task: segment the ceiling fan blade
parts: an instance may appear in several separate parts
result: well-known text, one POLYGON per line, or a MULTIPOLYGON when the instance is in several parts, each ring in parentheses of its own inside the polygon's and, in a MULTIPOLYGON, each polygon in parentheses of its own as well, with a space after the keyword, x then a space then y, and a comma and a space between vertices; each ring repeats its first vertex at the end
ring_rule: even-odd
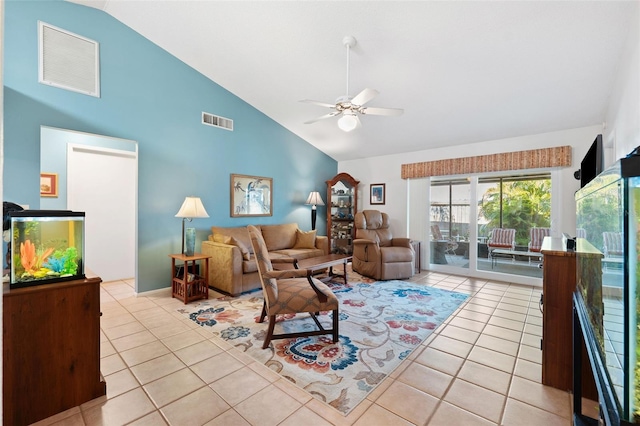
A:
POLYGON ((334 111, 334 112, 329 113, 316 118, 308 121, 304 122, 304 124, 310 124, 324 119, 333 117, 340 114, 342 112, 338 111, 334 111))
POLYGON ((382 108, 370 107, 366 107, 361 109, 360 113, 367 115, 395 116, 403 115, 404 110, 396 108, 382 108))
POLYGON ((377 96, 379 93, 377 90, 368 88, 366 88, 355 96, 350 102, 355 105, 361 106, 365 104, 377 96))
POLYGON ((308 103, 325 107, 334 108, 335 108, 335 104, 330 104, 322 102, 311 100, 306 99, 298 101, 301 102, 308 103))

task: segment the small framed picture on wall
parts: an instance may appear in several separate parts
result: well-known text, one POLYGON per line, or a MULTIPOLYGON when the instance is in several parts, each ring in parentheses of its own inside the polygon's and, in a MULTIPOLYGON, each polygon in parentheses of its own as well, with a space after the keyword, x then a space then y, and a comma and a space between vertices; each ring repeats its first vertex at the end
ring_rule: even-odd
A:
POLYGON ((41 173, 40 182, 40 197, 58 197, 58 174, 54 173, 41 173))
POLYGON ((378 184, 370 184, 370 204, 375 205, 385 205, 385 183, 380 183, 378 184))

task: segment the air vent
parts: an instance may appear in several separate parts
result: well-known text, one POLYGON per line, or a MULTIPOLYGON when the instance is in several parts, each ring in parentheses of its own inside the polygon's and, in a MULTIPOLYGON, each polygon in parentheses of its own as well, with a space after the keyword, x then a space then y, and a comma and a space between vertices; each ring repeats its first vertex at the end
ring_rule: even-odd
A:
POLYGON ((234 120, 204 112, 202 112, 202 124, 220 128, 228 130, 233 131, 233 121, 234 120))
POLYGON ((39 21, 39 82, 45 84, 93 96, 100 97, 99 71, 99 44, 94 41, 39 21))

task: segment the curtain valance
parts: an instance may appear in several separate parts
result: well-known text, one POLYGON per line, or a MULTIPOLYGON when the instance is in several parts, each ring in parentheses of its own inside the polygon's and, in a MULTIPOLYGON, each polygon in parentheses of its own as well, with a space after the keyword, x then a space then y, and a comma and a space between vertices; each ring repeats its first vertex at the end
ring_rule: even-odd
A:
POLYGON ((402 164, 401 176, 403 179, 418 178, 434 176, 461 175, 501 171, 547 168, 571 166, 571 146, 556 147, 494 154, 459 158, 447 159, 416 163, 402 164))

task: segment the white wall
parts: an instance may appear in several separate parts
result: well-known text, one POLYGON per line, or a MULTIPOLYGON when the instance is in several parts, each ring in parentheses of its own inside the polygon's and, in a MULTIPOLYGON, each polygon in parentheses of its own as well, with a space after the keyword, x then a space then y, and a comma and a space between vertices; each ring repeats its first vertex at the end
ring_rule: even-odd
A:
POLYGON ((624 156, 640 145, 640 3, 635 3, 635 16, 631 18, 632 22, 620 65, 619 71, 611 95, 606 117, 607 129, 603 135, 608 156, 604 156, 607 165, 624 156))
MULTIPOLYGON (((402 164, 437 160, 543 148, 568 145, 572 147, 572 166, 561 170, 556 174, 558 186, 554 181, 553 192, 559 186, 559 199, 562 205, 553 225, 560 232, 575 233, 575 209, 574 194, 579 188, 579 181, 574 179, 573 174, 580 166, 580 162, 598 133, 602 133, 601 124, 588 127, 561 131, 478 143, 452 147, 427 150, 408 153, 339 162, 338 172, 347 172, 360 181, 358 197, 358 210, 373 208, 389 213, 391 221, 391 230, 395 236, 406 236, 424 241, 428 240, 425 230, 416 225, 416 215, 424 213, 425 217, 427 212, 424 199, 415 200, 413 194, 411 199, 407 199, 408 187, 407 182, 400 177, 402 164), (369 203, 369 186, 373 183, 386 183, 386 205, 372 207, 369 203), (409 220, 411 230, 407 236, 408 219, 408 204, 412 213, 409 220)), ((426 179, 411 180, 409 186, 412 194, 422 191, 427 191, 426 179)))
POLYGON ((363 159, 338 162, 338 172, 347 172, 360 181, 358 210, 376 208, 390 214, 392 233, 397 236, 406 236, 428 242, 429 234, 424 224, 427 211, 429 179, 417 179, 406 181, 400 178, 402 164, 436 160, 567 145, 572 146, 572 166, 554 171, 552 175, 553 186, 552 207, 554 216, 552 226, 555 234, 566 232, 573 235, 575 231, 575 209, 574 194, 579 188, 579 182, 572 177, 597 134, 602 133, 606 148, 605 163, 607 167, 640 145, 640 2, 635 5, 630 29, 609 101, 601 123, 595 123, 587 127, 478 143, 363 159), (369 185, 375 183, 386 183, 386 205, 372 207, 369 203, 369 185))

